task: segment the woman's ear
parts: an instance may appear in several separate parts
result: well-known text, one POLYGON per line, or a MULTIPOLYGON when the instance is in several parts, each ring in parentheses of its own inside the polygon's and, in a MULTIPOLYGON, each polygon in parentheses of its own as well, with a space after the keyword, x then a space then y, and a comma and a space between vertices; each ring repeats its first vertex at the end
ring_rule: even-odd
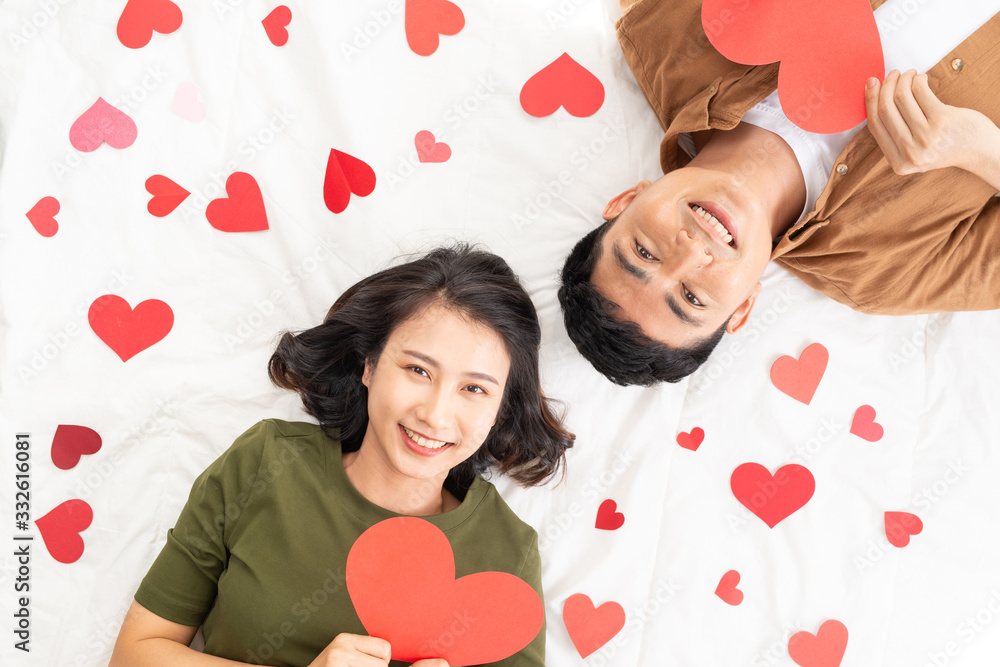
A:
POLYGON ((371 375, 374 369, 372 364, 370 360, 366 360, 362 377, 362 383, 366 388, 370 388, 371 375))

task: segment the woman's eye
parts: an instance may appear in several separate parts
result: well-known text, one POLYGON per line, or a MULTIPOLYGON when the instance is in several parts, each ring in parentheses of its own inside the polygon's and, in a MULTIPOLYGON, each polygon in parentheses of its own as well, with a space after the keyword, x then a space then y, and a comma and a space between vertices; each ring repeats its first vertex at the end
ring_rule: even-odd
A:
POLYGON ((637 252, 644 260, 651 261, 655 259, 647 250, 636 241, 635 246, 637 252))
POLYGON ((465 388, 473 393, 484 394, 488 393, 483 387, 476 385, 469 385, 465 388))
POLYGON ((684 296, 687 301, 692 305, 701 307, 703 305, 698 299, 695 295, 685 288, 684 289, 684 296))
POLYGON ((408 366, 407 368, 412 371, 422 376, 429 377, 429 375, 426 370, 421 367, 417 366, 408 366))

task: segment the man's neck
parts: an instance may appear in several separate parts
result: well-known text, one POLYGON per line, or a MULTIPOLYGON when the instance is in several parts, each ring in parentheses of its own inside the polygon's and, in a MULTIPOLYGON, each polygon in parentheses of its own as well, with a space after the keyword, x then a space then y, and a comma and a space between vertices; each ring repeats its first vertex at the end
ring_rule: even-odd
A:
POLYGON ((770 211, 769 222, 772 239, 780 238, 799 217, 805 203, 806 189, 802 171, 791 147, 777 134, 750 124, 741 122, 731 131, 714 130, 706 136, 696 137, 697 155, 688 165, 730 172, 740 188, 747 188, 761 204, 763 210, 770 211))

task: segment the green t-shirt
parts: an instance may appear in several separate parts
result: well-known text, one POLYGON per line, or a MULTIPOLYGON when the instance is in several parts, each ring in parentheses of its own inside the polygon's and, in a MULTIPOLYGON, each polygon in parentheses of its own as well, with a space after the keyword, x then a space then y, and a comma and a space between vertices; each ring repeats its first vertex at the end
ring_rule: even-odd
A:
MULTIPOLYGON (((134 596, 139 604, 165 619, 189 626, 203 625, 206 653, 252 664, 307 666, 339 633, 367 634, 353 607, 344 580, 347 555, 355 540, 372 524, 399 515, 369 502, 352 486, 343 467, 341 447, 314 424, 265 419, 247 431, 195 481, 187 503, 162 550, 134 596)), ((424 518, 445 532, 454 550, 456 577, 483 571, 502 571, 521 577, 542 596, 536 531, 516 517, 489 482, 477 477, 457 509, 424 518)), ((530 644, 514 656, 494 664, 512 667, 544 665, 544 628, 530 644)))

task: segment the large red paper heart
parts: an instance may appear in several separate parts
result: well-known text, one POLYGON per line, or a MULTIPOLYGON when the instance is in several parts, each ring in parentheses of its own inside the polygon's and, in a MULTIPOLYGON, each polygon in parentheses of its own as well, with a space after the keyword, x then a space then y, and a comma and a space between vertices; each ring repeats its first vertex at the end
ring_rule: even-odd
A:
POLYGON ((351 548, 346 565, 346 585, 357 614, 369 635, 387 640, 391 646, 393 659, 411 662, 426 658, 442 658, 452 665, 475 665, 502 660, 526 647, 541 631, 545 613, 540 598, 531 586, 512 574, 501 572, 479 572, 456 579, 452 548, 444 533, 428 521, 414 517, 396 517, 379 522, 364 532, 351 548))
POLYGON ((284 5, 280 5, 273 10, 262 20, 262 24, 271 43, 276 46, 282 46, 287 43, 289 35, 287 29, 292 17, 291 9, 284 5))
POLYGON ((74 425, 58 425, 52 441, 51 452, 51 459, 56 467, 63 470, 71 469, 77 465, 82 455, 89 455, 94 454, 102 448, 102 440, 99 434, 89 427, 74 425))
POLYGON ((734 606, 741 604, 744 598, 744 593, 740 590, 737 587, 741 577, 739 572, 735 570, 730 570, 724 574, 720 580, 715 592, 718 597, 728 604, 734 606))
POLYGON ((520 94, 520 104, 528 114, 537 117, 543 117, 552 114, 562 105, 570 115, 577 117, 585 117, 596 113, 603 104, 605 93, 602 83, 588 70, 564 53, 554 61, 529 78, 522 88, 520 94))
POLYGON ((137 137, 137 127, 132 119, 124 112, 112 106, 100 97, 91 107, 75 120, 70 129, 70 141, 74 148, 82 152, 92 152, 105 143, 116 149, 123 149, 132 145, 137 137))
POLYGON ((443 142, 436 142, 434 134, 426 129, 417 133, 415 137, 415 145, 418 156, 418 160, 422 163, 439 163, 447 161, 451 156, 452 153, 449 145, 443 142))
POLYGON ((702 22, 707 36, 715 48, 728 59, 741 64, 760 65, 779 61, 778 92, 782 109, 792 122, 809 133, 836 133, 850 129, 866 119, 864 95, 866 81, 869 77, 884 78, 885 69, 881 40, 869 0, 838 0, 834 2, 803 2, 797 0, 704 0, 702 7, 702 22))
POLYGON ((876 442, 882 438, 884 434, 884 429, 879 423, 875 422, 876 411, 871 405, 863 405, 856 410, 853 418, 850 432, 870 442, 876 442))
POLYGON ((884 523, 887 540, 894 546, 898 548, 903 548, 909 544, 911 536, 921 533, 923 528, 923 524, 920 518, 912 513, 888 511, 884 513, 884 523))
POLYGON ((116 295, 105 295, 96 299, 90 307, 88 314, 89 323, 95 334, 117 354, 124 362, 163 339, 172 328, 174 318, 172 309, 162 301, 154 299, 142 301, 133 310, 126 300, 116 295))
POLYGON ((254 176, 244 172, 233 172, 226 181, 226 190, 228 197, 216 199, 210 202, 206 210, 206 217, 212 227, 225 232, 248 232, 268 230, 268 222, 262 194, 254 176))
POLYGON ((58 223, 54 217, 60 211, 60 204, 55 197, 47 196, 40 199, 26 214, 27 217, 37 232, 42 236, 47 238, 55 235, 58 230, 58 223))
POLYGON ((762 465, 750 462, 742 464, 735 469, 731 477, 731 489, 737 500, 762 520, 771 528, 805 505, 811 498, 815 490, 815 480, 811 472, 801 465, 791 464, 780 467, 773 475, 762 465))
POLYGON ((609 530, 616 530, 624 524, 625 518, 623 513, 617 512, 617 503, 612 499, 607 499, 603 501, 599 507, 595 523, 596 529, 609 530))
POLYGON ((689 432, 681 432, 676 437, 677 443, 683 448, 693 451, 697 451, 704 439, 705 434, 703 429, 699 427, 695 427, 689 432))
POLYGON ((347 207, 352 193, 362 197, 369 195, 374 190, 376 183, 375 171, 366 163, 359 159, 346 153, 332 149, 328 161, 324 184, 324 200, 328 209, 335 213, 342 213, 347 207))
POLYGON ((796 633, 788 641, 788 652, 794 662, 802 667, 839 667, 846 651, 848 636, 847 628, 840 621, 829 619, 821 625, 816 635, 803 631, 796 633))
POLYGON ((418 55, 429 56, 438 49, 440 35, 454 35, 461 31, 465 24, 464 14, 458 6, 448 0, 406 0, 404 26, 407 42, 412 51, 418 55))
POLYGON ((177 30, 181 25, 183 16, 179 7, 169 0, 128 0, 117 24, 117 34, 120 41, 124 46, 134 49, 141 48, 148 44, 154 31, 163 34, 168 34, 177 30))
POLYGON ((146 180, 145 185, 146 190, 153 196, 146 207, 149 213, 158 217, 164 217, 168 215, 174 210, 190 195, 188 191, 167 177, 160 175, 153 175, 146 180))
POLYGON ((577 593, 569 597, 565 602, 563 608, 563 621, 573 643, 581 658, 586 658, 606 644, 624 627, 626 616, 623 607, 618 602, 608 601, 596 608, 590 597, 582 593, 577 593))
POLYGON ((826 348, 820 343, 813 343, 805 348, 798 359, 786 355, 781 357, 774 362, 770 370, 770 378, 775 387, 789 396, 807 405, 810 403, 823 376, 829 360, 829 354, 826 348))
POLYGON ((56 561, 67 564, 75 562, 83 555, 84 543, 79 533, 91 525, 93 518, 92 508, 84 500, 72 499, 62 503, 35 521, 45 545, 50 554, 56 561))

